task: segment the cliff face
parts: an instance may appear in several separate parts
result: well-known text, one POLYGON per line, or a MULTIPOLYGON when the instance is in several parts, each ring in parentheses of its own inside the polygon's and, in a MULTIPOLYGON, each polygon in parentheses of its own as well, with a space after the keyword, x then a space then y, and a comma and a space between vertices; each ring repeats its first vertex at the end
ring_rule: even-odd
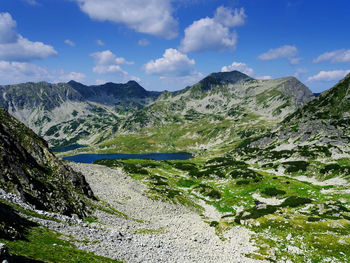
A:
POLYGON ((76 214, 81 217, 88 215, 88 203, 87 198, 94 198, 93 193, 82 174, 77 173, 57 159, 51 152, 47 146, 47 143, 28 128, 11 116, 4 110, 0 108, 0 187, 7 192, 11 192, 20 195, 24 201, 33 205, 38 209, 47 210, 67 215, 76 214))

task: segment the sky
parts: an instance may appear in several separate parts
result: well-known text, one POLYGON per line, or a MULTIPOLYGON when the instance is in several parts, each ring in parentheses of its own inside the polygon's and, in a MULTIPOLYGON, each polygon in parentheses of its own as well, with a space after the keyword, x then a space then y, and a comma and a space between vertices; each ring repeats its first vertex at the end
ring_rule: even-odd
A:
POLYGON ((295 76, 314 92, 320 92, 330 88, 350 72, 350 1, 345 0, 173 0, 0 0, 0 84, 13 84, 31 81, 66 82, 72 79, 88 85, 102 84, 106 82, 124 83, 130 80, 135 80, 148 90, 178 90, 194 84, 212 72, 238 70, 258 79, 266 79, 295 76))

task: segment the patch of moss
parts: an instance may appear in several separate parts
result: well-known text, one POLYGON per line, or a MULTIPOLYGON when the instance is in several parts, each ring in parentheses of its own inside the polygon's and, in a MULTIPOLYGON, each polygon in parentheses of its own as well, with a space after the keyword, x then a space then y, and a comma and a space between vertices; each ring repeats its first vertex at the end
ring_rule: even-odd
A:
POLYGON ((295 196, 291 196, 282 202, 281 207, 287 207, 287 206, 291 207, 295 207, 303 205, 310 203, 312 203, 312 200, 308 198, 301 197, 295 196))
POLYGON ((286 194, 287 193, 283 190, 276 189, 275 187, 268 187, 264 189, 261 193, 272 197, 286 194))

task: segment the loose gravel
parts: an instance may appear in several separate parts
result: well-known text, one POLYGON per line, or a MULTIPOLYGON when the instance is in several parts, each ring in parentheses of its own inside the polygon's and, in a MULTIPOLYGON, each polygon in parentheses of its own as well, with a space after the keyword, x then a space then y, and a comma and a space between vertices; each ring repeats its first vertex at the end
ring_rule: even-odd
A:
MULTIPOLYGON (((61 222, 35 218, 37 222, 51 229, 63 234, 79 248, 99 255, 127 262, 179 262, 183 263, 192 262, 213 262, 220 263, 231 262, 262 262, 245 257, 245 254, 249 254, 256 249, 249 241, 252 232, 243 227, 234 227, 222 233, 219 237, 215 232, 215 228, 210 226, 208 222, 204 222, 207 217, 203 217, 184 206, 171 203, 153 200, 146 196, 147 186, 126 175, 122 170, 91 164, 79 164, 71 163, 71 167, 75 170, 83 173, 97 197, 107 203, 115 209, 128 216, 124 217, 96 210, 97 222, 87 223, 75 218, 70 221, 66 219, 61 222)), ((217 213, 210 207, 204 205, 205 210, 204 215, 211 215, 217 217, 217 213)))

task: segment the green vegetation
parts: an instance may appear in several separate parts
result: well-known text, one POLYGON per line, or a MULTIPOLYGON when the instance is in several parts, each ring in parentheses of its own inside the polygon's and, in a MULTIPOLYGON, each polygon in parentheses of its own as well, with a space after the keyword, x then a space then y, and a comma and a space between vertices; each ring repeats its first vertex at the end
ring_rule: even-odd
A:
MULTIPOLYGON (((328 174, 337 176, 347 169, 350 163, 348 159, 342 159, 336 164, 326 164, 315 162, 299 161, 268 163, 264 166, 252 165, 228 156, 221 156, 208 159, 203 157, 186 161, 123 160, 102 160, 96 162, 113 167, 121 167, 131 176, 149 186, 148 196, 163 201, 183 204, 198 212, 209 225, 214 228, 218 236, 223 239, 223 233, 232 227, 238 225, 244 225, 255 232, 252 238, 259 250, 247 256, 254 258, 273 260, 291 260, 295 262, 305 262, 306 258, 314 262, 320 262, 327 257, 331 258, 336 262, 347 262, 350 258, 350 251, 341 249, 350 244, 348 236, 350 232, 350 195, 346 192, 347 186, 320 186, 294 179, 294 175, 306 174, 312 176, 325 168, 328 174), (224 213, 220 220, 211 220, 203 215, 203 208, 200 204, 204 201, 208 205, 214 206, 219 212, 224 213), (288 170, 290 177, 284 176, 277 176, 266 171, 280 166, 288 170), (280 200, 279 204, 272 205, 255 198, 255 194, 265 197, 280 200), (288 233, 292 233, 292 239, 286 239, 288 233), (301 253, 292 253, 291 246, 296 250, 301 253), (333 242, 328 249, 327 242, 333 242), (138 167, 133 170, 128 167, 138 167)), ((156 234, 158 230, 139 230, 147 234, 156 234)))
POLYGON ((269 187, 265 188, 262 192, 264 194, 271 197, 282 195, 286 194, 287 193, 283 190, 276 189, 275 187, 269 187))
POLYGON ((27 232, 26 239, 28 240, 19 240, 11 241, 0 239, 0 243, 4 243, 9 247, 9 252, 17 256, 21 256, 33 260, 37 260, 45 262, 64 262, 68 263, 89 262, 121 262, 118 261, 95 255, 76 248, 74 245, 69 242, 62 239, 60 234, 48 230, 42 227, 34 227, 27 232))

